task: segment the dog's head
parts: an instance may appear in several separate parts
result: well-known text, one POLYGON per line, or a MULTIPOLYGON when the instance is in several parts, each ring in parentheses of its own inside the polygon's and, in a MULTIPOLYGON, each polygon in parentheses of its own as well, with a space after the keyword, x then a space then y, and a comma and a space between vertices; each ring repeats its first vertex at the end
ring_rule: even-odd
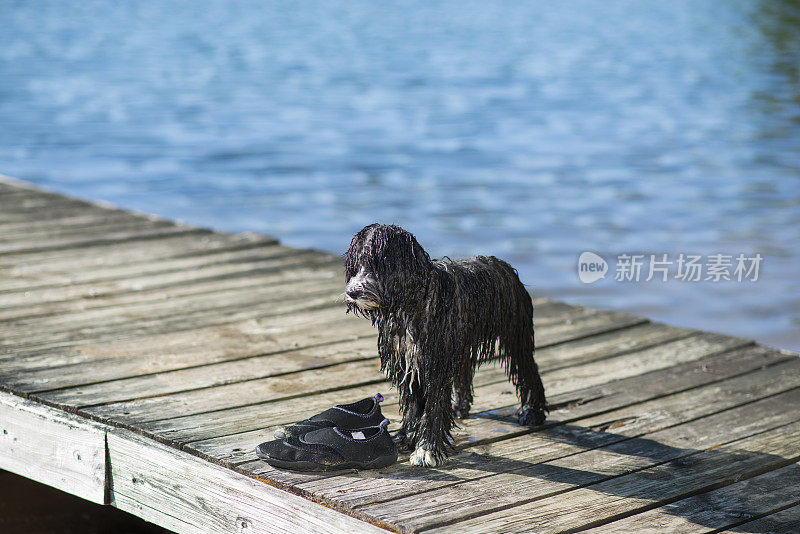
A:
POLYGON ((353 237, 345 257, 346 283, 346 300, 348 311, 353 311, 368 315, 379 310, 391 313, 424 290, 427 276, 432 267, 430 258, 413 235, 399 226, 372 224, 364 228, 353 237))

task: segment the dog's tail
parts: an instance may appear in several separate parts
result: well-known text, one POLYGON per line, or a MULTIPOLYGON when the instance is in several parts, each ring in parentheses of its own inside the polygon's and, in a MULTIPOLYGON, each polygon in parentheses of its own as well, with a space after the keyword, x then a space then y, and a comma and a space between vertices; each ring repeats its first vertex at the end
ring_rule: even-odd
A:
POLYGON ((545 397, 544 388, 534 356, 534 345, 533 306, 532 299, 522 283, 518 282, 514 289, 512 315, 507 318, 507 324, 503 329, 500 338, 500 352, 503 358, 509 378, 516 387, 520 402, 522 411, 530 410, 536 414, 534 418, 543 422, 547 407, 545 397))

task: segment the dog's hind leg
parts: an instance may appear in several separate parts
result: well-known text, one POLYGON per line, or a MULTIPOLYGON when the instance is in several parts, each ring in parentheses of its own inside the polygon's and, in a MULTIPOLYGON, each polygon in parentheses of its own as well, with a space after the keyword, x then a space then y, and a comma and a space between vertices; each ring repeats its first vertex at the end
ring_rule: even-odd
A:
POLYGON ((547 409, 543 385, 532 352, 528 355, 519 355, 516 362, 517 374, 517 388, 520 399, 520 408, 518 412, 519 424, 527 426, 537 426, 545 422, 547 409))
POLYGON ((505 349, 506 368, 509 378, 516 387, 520 399, 519 424, 527 426, 536 426, 542 424, 546 417, 547 409, 544 388, 534 356, 534 341, 533 326, 531 314, 520 314, 521 320, 509 330, 506 336, 502 341, 505 349))
POLYGON ((461 367, 457 370, 454 378, 453 393, 453 400, 452 404, 454 417, 458 419, 463 419, 468 417, 473 399, 473 388, 472 384, 475 370, 475 365, 470 363, 468 359, 470 355, 466 354, 461 361, 461 367))

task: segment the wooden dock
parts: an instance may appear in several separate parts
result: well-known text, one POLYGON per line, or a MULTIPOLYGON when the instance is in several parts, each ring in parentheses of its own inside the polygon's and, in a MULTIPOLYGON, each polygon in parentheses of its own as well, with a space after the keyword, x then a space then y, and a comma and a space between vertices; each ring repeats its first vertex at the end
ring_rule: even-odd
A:
POLYGON ((476 375, 473 414, 456 433, 457 452, 442 469, 413 468, 405 461, 377 472, 295 473, 274 469, 254 457, 253 446, 271 438, 275 426, 303 419, 330 406, 382 392, 384 413, 398 426, 396 395, 378 371, 375 333, 367 321, 344 314, 341 258, 326 253, 288 248, 265 236, 214 232, 61 196, 3 178, 0 190, 0 467, 98 503, 111 505, 178 532, 558 532, 588 530, 595 532, 800 532, 800 363, 796 354, 757 345, 749 340, 653 323, 638 317, 535 298, 537 357, 553 410, 545 426, 534 430, 514 424, 515 396, 501 369, 486 366, 476 375))

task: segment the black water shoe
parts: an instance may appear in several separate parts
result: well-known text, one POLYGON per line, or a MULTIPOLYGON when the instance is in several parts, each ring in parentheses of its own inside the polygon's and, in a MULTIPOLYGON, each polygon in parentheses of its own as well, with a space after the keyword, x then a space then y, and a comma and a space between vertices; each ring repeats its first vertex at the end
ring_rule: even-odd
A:
POLYGON ((353 429, 379 425, 384 418, 381 413, 379 403, 384 400, 382 395, 379 393, 375 395, 350 404, 342 405, 337 405, 312 417, 289 426, 278 428, 274 433, 275 439, 282 439, 294 436, 299 436, 315 430, 326 428, 338 427, 344 429, 353 429))
POLYGON ((344 429, 337 427, 326 427, 298 436, 294 436, 263 443, 256 447, 257 456, 274 467, 303 471, 331 471, 347 469, 372 469, 386 467, 396 462, 398 455, 396 447, 389 434, 387 428, 389 423, 388 419, 384 419, 379 425, 356 429, 344 429))

